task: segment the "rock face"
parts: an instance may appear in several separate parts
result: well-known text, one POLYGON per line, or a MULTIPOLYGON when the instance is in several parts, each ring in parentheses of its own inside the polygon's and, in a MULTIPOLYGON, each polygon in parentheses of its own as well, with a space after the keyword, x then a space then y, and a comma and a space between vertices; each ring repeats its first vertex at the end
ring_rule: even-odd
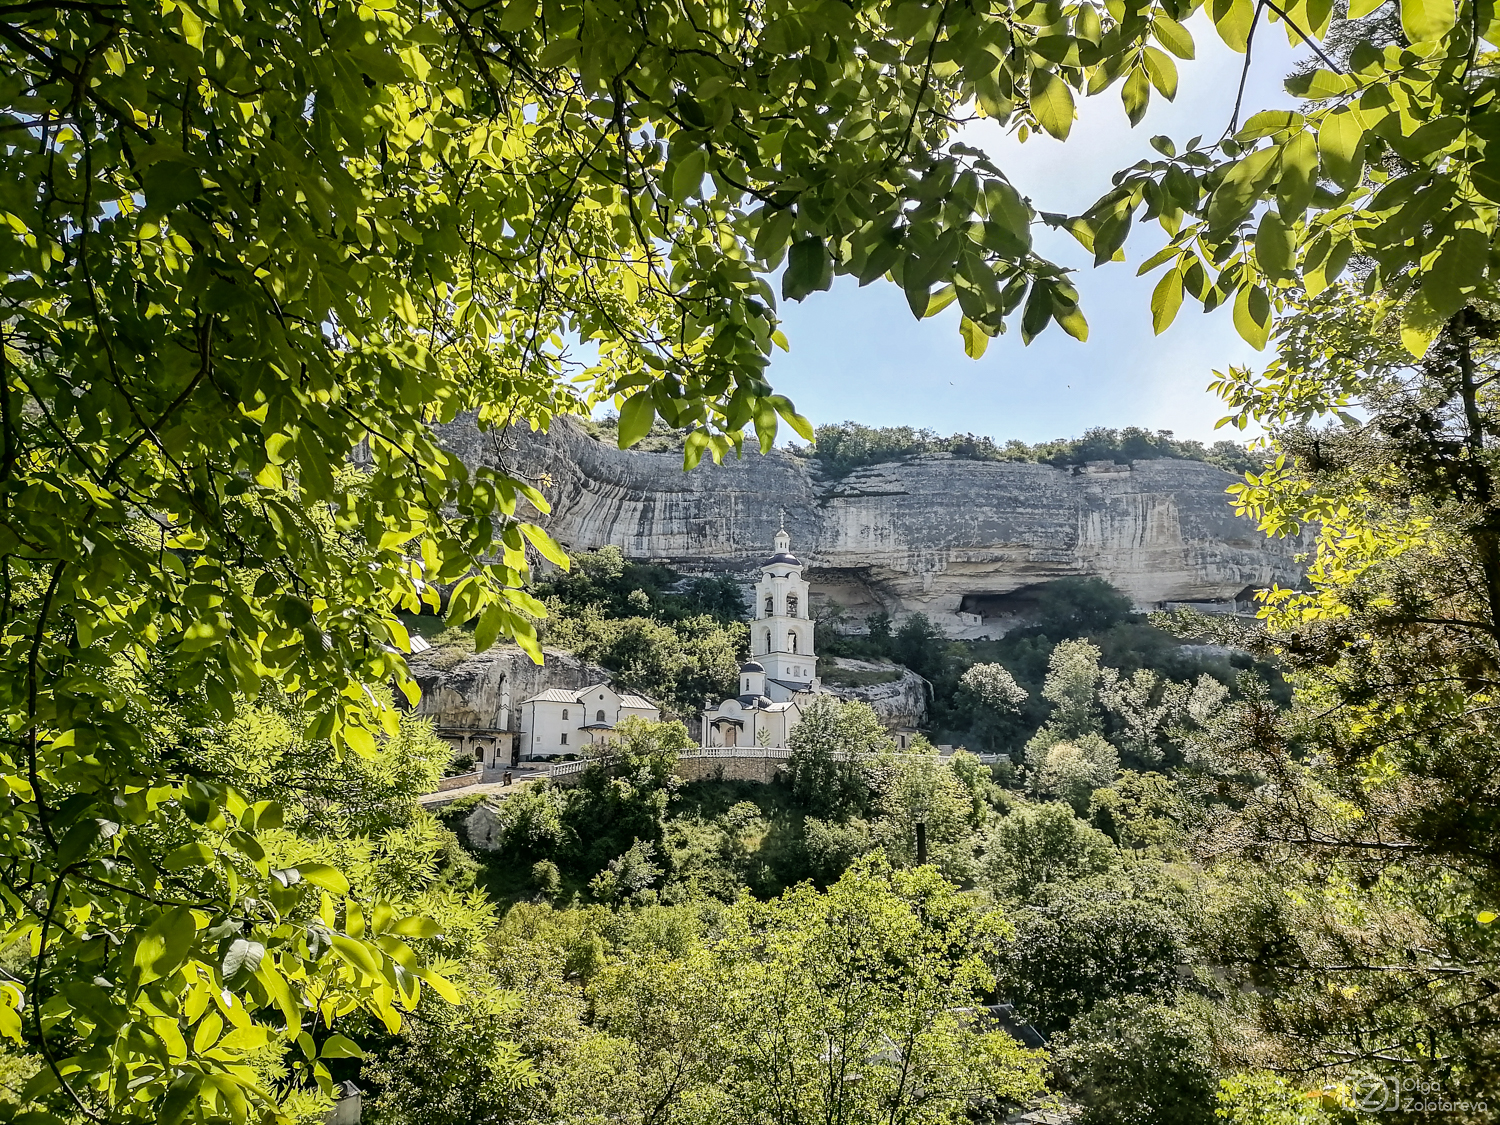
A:
POLYGON ((846 658, 834 658, 833 663, 840 669, 855 673, 874 674, 874 679, 884 675, 892 677, 888 681, 865 684, 845 684, 824 682, 825 690, 843 699, 868 703, 889 729, 904 728, 914 730, 926 725, 928 689, 923 678, 903 666, 891 663, 869 662, 846 658))
POLYGON ((409 669, 423 691, 416 713, 432 720, 434 727, 442 733, 472 731, 517 731, 516 710, 523 700, 550 688, 576 689, 611 680, 609 672, 562 650, 544 648, 544 664, 536 666, 518 646, 502 645, 454 662, 413 660, 409 669))
POLYGON ((1024 612, 1026 588, 1058 577, 1095 574, 1115 584, 1145 609, 1178 602, 1231 606, 1251 589, 1300 579, 1299 541, 1269 540, 1230 508, 1225 490, 1235 477, 1203 462, 1162 459, 1120 465, 1104 461, 1069 469, 1030 463, 972 461, 939 454, 865 468, 838 479, 822 476, 816 463, 779 451, 682 472, 679 454, 626 452, 599 442, 564 418, 544 434, 523 431, 498 439, 465 419, 443 428, 441 439, 473 467, 503 457, 545 478, 543 486, 554 510, 542 520, 563 543, 579 551, 614 544, 630 557, 665 561, 684 569, 746 571, 763 557, 783 515, 816 596, 861 615, 881 608, 895 615, 923 611, 954 636, 995 635, 1024 612))

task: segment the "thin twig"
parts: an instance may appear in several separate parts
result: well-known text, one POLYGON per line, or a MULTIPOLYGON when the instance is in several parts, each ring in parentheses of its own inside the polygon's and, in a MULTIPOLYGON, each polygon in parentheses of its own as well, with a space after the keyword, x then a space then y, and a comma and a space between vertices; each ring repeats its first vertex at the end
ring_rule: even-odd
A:
POLYGON ((1246 42, 1246 51, 1235 102, 1230 122, 1223 136, 1228 137, 1237 131, 1238 118, 1241 111, 1243 98, 1251 62, 1254 35, 1266 0, 1262 0, 1256 5, 1246 42))
POLYGON ((1343 70, 1322 51, 1312 37, 1299 26, 1284 10, 1271 0, 1260 1, 1282 18, 1303 40, 1324 63, 1336 74, 1343 75, 1343 70))

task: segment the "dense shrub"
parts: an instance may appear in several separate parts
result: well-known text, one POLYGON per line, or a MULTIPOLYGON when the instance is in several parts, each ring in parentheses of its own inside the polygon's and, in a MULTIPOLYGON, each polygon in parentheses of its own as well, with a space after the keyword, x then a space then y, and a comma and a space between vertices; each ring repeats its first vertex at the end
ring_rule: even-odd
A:
POLYGON ((1209 1060, 1205 1032, 1190 1012, 1139 995, 1106 1000, 1073 1025, 1062 1048, 1054 1052, 1054 1061, 1071 1096, 1085 1107, 1079 1125, 1213 1125, 1217 1100, 1217 1083, 1209 1060))
POLYGON ((1024 899, 1043 883, 1077 879, 1108 871, 1117 861, 1117 852, 1108 837, 1075 816, 1070 806, 1056 801, 1037 805, 1019 805, 998 821, 986 846, 985 873, 992 887, 1002 896, 1024 899))
POLYGON ((1031 1023, 1048 1033, 1066 1029, 1077 1017, 1110 998, 1131 995, 1167 999, 1177 988, 1176 966, 1186 957, 1176 921, 1166 905, 1132 896, 1130 888, 1107 878, 1041 886, 1026 905, 1009 913, 1017 935, 1005 949, 999 987, 1031 1023))

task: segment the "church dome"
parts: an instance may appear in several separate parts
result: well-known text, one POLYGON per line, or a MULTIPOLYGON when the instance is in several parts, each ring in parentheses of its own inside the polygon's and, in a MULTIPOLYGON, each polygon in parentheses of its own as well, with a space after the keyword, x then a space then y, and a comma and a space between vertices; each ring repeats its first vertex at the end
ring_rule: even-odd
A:
POLYGON ((753 659, 742 664, 738 670, 742 673, 761 673, 765 671, 763 665, 753 659))
POLYGON ((761 565, 768 566, 782 564, 798 566, 803 566, 798 558, 789 552, 778 552, 761 565))

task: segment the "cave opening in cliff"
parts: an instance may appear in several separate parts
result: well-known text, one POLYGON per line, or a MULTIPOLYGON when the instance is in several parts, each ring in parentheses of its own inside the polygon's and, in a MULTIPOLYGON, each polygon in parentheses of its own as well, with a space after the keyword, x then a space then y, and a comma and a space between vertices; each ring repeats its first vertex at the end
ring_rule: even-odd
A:
POLYGON ((987 592, 966 594, 961 598, 959 613, 972 614, 983 619, 987 623, 995 623, 1006 627, 1021 624, 1037 616, 1041 608, 1042 592, 1048 583, 1034 583, 1005 593, 987 592))

